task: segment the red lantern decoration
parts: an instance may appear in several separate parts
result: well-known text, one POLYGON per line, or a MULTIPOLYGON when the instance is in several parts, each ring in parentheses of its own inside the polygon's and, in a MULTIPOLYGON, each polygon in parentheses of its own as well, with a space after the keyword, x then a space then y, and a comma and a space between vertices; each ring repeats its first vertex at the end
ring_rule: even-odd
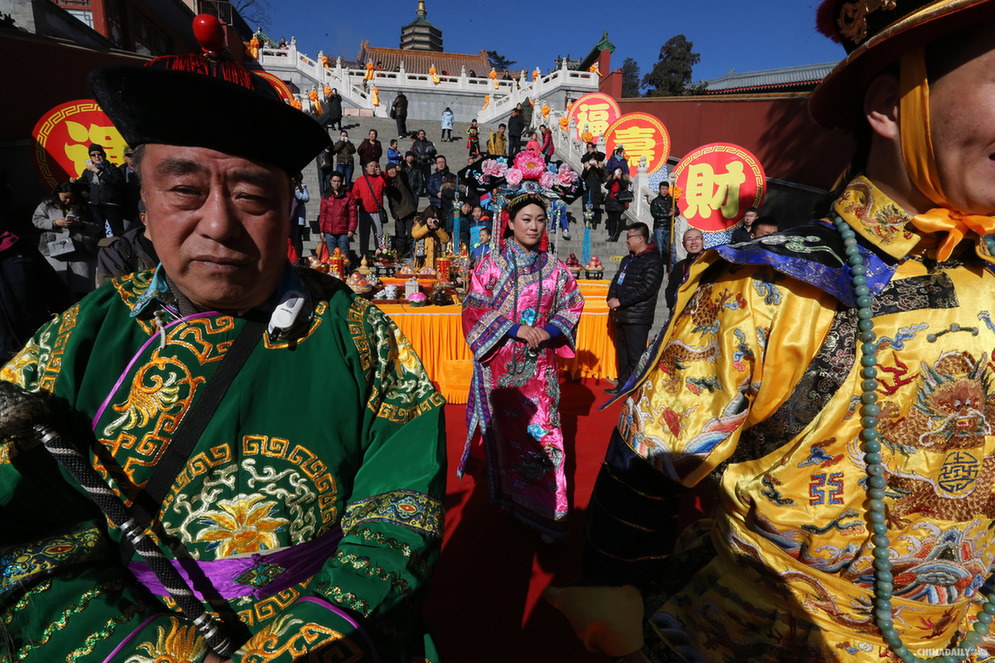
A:
POLYGON ((611 96, 601 93, 590 93, 583 96, 574 102, 567 115, 568 123, 573 118, 576 122, 576 133, 578 140, 582 140, 582 136, 586 129, 596 137, 603 135, 607 130, 622 114, 617 102, 611 96))
POLYGON ((677 202, 679 210, 692 226, 704 231, 720 231, 731 227, 740 221, 749 207, 760 207, 764 197, 766 181, 763 167, 754 155, 740 146, 726 143, 712 143, 696 149, 683 158, 674 170, 675 183, 682 193, 677 202))
POLYGON ((620 145, 624 147, 630 176, 635 176, 640 158, 647 157, 647 173, 654 173, 667 163, 671 143, 668 131, 660 120, 653 116, 645 113, 627 113, 611 124, 605 132, 605 149, 607 154, 611 154, 620 145))
POLYGON ((89 144, 94 143, 102 145, 106 151, 109 163, 120 164, 124 162, 123 154, 126 143, 99 105, 93 99, 82 99, 63 103, 50 110, 39 119, 32 132, 34 142, 32 157, 39 176, 46 186, 53 187, 71 177, 77 177, 85 171, 89 144))

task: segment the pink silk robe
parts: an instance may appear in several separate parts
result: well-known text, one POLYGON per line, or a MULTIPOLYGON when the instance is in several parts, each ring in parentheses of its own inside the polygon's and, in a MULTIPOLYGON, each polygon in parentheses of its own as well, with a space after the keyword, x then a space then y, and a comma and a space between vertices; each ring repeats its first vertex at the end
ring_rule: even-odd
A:
POLYGON ((490 254, 476 267, 462 313, 463 330, 474 357, 474 371, 467 407, 468 438, 457 476, 467 471, 477 477, 486 466, 492 501, 506 508, 516 518, 554 539, 565 535, 568 506, 564 466, 564 442, 560 428, 557 356, 574 357, 575 332, 585 302, 576 282, 564 264, 544 252, 529 252, 512 240, 499 254, 490 254), (551 332, 551 339, 531 353, 525 343, 512 337, 518 324, 531 324, 551 332))

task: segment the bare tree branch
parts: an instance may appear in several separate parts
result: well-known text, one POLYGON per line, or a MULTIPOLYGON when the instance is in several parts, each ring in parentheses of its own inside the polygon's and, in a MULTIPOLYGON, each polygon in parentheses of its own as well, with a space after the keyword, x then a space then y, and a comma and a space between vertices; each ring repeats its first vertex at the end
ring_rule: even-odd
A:
POLYGON ((270 13, 271 9, 270 0, 232 0, 231 4, 238 12, 246 22, 252 26, 257 26, 268 25, 271 20, 270 13))

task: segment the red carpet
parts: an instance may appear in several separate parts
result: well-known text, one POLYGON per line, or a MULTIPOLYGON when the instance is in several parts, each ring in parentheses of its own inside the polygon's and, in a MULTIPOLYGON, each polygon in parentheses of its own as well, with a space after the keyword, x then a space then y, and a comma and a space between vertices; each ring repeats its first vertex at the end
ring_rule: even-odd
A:
POLYGON ((619 405, 600 413, 597 408, 609 398, 602 391, 610 385, 602 380, 586 379, 579 382, 561 382, 561 413, 564 438, 567 442, 566 470, 571 491, 572 509, 570 533, 566 539, 551 545, 544 544, 536 533, 508 517, 489 504, 488 487, 467 476, 461 481, 455 476, 466 435, 465 405, 446 405, 448 459, 446 528, 442 551, 424 611, 444 663, 585 663, 604 663, 610 659, 587 652, 562 616, 539 596, 549 584, 566 585, 578 578, 586 507, 612 431, 617 421, 619 405))

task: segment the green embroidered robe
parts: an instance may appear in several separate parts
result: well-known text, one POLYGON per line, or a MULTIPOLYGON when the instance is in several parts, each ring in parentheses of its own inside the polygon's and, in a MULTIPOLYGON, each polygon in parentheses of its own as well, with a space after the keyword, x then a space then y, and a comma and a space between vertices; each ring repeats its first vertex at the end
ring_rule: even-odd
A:
MULTIPOLYGON (((236 613, 249 639, 234 657, 235 662, 290 661, 318 650, 330 660, 368 661, 371 640, 386 661, 405 638, 425 647, 418 655, 436 661, 429 639, 402 632, 411 624, 441 542, 445 475, 443 399, 434 389, 410 344, 389 319, 332 278, 287 272, 292 280, 312 294, 314 318, 294 342, 274 342, 265 335, 242 367, 161 506, 156 525, 160 541, 179 542, 195 560, 212 560, 302 544, 341 526, 344 538, 313 577, 265 598, 241 597, 211 605, 215 613, 236 613), (362 626, 358 630, 329 606, 349 611, 362 626)), ((120 558, 121 535, 35 440, 13 439, 0 443, 0 612, 6 643, 0 645, 0 661, 107 661, 136 662, 201 661, 207 652, 203 638, 170 601, 138 586, 120 558)), ((31 390, 45 390, 94 423, 97 447, 88 449, 94 465, 130 503, 149 479, 175 429, 246 321, 241 316, 206 315, 169 325, 180 317, 166 302, 150 296, 161 277, 142 273, 109 283, 42 328, 0 374, 1 378, 31 390)), ((262 566, 239 582, 263 587, 273 569, 262 566)), ((64 416, 56 423, 62 432, 91 424, 64 416)))

